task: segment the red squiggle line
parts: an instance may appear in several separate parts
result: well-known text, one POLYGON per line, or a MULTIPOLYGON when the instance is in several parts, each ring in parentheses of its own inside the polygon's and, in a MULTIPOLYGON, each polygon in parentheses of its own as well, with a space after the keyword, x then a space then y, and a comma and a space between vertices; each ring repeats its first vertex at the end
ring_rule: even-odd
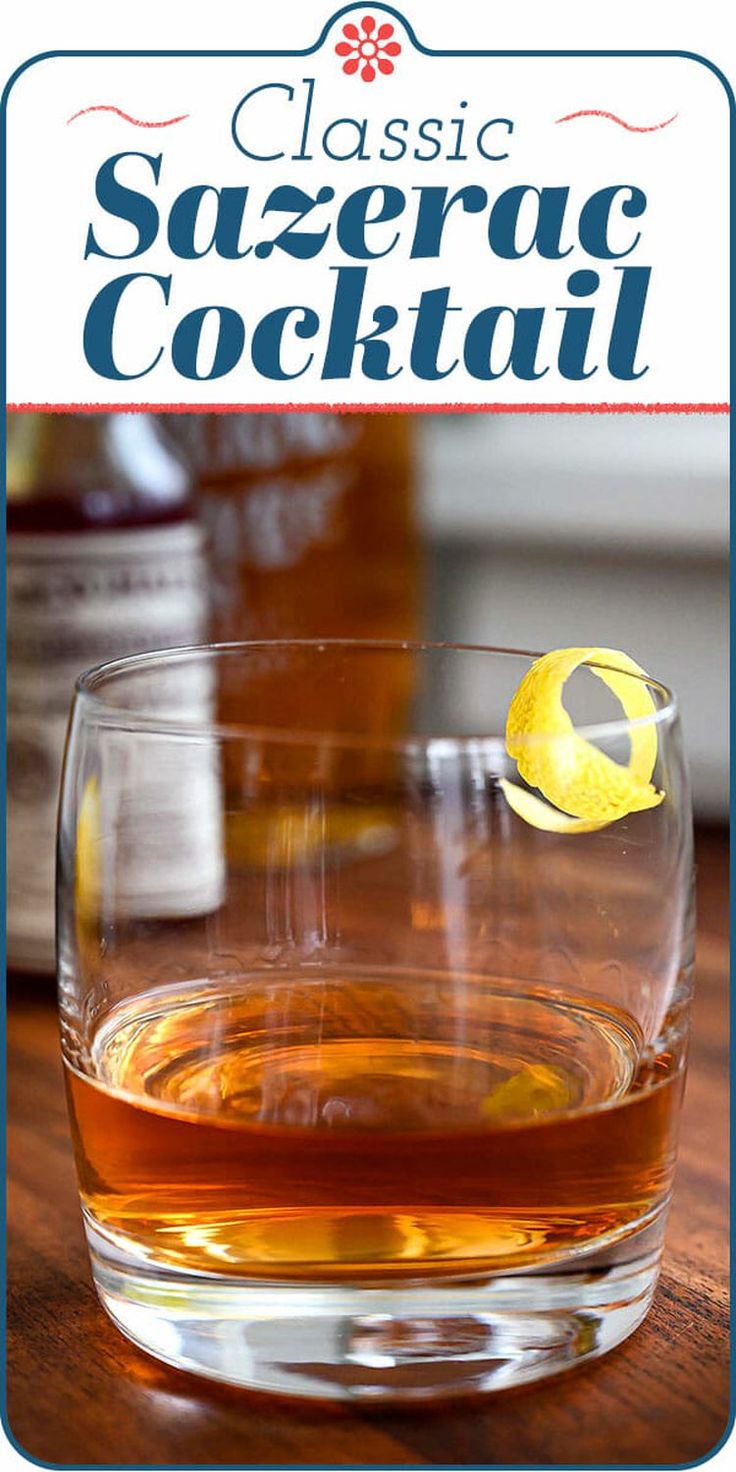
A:
POLYGON ((610 112, 602 110, 581 110, 557 119, 555 123, 561 123, 583 117, 594 117, 609 120, 619 125, 628 131, 636 133, 645 133, 659 130, 664 128, 674 121, 678 116, 677 112, 669 118, 657 124, 648 126, 635 126, 616 115, 610 112))
POLYGON ((67 119, 67 125, 79 118, 97 112, 110 112, 137 127, 146 128, 163 128, 187 119, 190 115, 186 114, 160 121, 148 121, 135 118, 113 105, 101 104, 82 109, 67 119))

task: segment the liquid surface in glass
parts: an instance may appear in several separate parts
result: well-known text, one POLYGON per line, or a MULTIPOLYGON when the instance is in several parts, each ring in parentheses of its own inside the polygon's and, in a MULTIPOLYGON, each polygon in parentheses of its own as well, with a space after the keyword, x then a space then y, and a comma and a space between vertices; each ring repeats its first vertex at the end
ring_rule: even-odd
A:
POLYGON ((319 1281, 461 1276, 552 1261, 632 1229, 662 1206, 670 1190, 680 1073, 671 1055, 643 1056, 640 1029, 627 1013, 584 998, 465 977, 459 983, 416 975, 298 976, 274 973, 217 984, 202 982, 153 990, 113 1009, 92 1042, 88 1075, 66 1068, 84 1203, 96 1226, 137 1255, 201 1272, 319 1281))

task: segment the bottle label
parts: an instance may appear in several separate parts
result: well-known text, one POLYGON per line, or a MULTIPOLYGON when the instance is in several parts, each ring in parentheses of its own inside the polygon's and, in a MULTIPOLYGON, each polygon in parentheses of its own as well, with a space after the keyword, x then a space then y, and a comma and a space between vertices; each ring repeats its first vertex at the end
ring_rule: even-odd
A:
POLYGON ((51 972, 54 965, 54 885, 56 813, 65 735, 75 679, 82 670, 110 658, 151 649, 198 643, 205 635, 207 608, 201 533, 196 525, 187 522, 169 526, 69 534, 11 534, 8 539, 7 601, 8 605, 8 963, 21 969, 51 972))

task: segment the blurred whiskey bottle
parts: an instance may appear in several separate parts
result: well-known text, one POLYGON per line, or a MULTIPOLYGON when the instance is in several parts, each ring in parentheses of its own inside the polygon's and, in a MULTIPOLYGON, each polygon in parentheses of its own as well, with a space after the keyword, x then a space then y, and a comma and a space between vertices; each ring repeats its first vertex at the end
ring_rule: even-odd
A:
POLYGON ((85 668, 126 653, 199 641, 206 630, 206 591, 201 530, 193 517, 187 475, 162 441, 153 416, 142 414, 10 414, 8 429, 8 554, 7 577, 8 643, 8 960, 11 970, 52 974, 54 967, 54 866, 57 796, 66 727, 75 677, 85 668))
MULTIPOLYGON (((206 533, 210 571, 210 635, 214 640, 318 638, 409 639, 418 636, 418 543, 415 517, 413 420, 405 414, 276 413, 161 415, 163 429, 195 483, 199 514, 206 533)), ((279 694, 278 726, 293 722, 297 728, 349 728, 356 692, 334 691, 331 709, 324 709, 325 693, 304 685, 285 685, 279 694)), ((402 719, 406 692, 396 689, 394 711, 390 691, 371 692, 372 720, 383 726, 402 719)), ((222 715, 247 722, 249 693, 241 687, 221 691, 222 715)))
MULTIPOLYGON (((414 423, 407 414, 257 412, 161 416, 162 429, 194 480, 199 515, 205 531, 210 571, 210 637, 216 640, 332 639, 407 640, 419 635, 420 563, 414 492, 414 423)), ((252 677, 244 682, 241 662, 219 669, 218 710, 223 721, 304 732, 368 732, 380 737, 399 735, 404 728, 413 694, 407 683, 406 661, 386 659, 381 681, 357 678, 354 666, 350 685, 337 679, 315 682, 311 675, 283 679, 259 678, 257 660, 252 677)), ((229 794, 228 849, 231 860, 255 861, 266 837, 273 848, 274 834, 259 837, 248 814, 247 780, 236 760, 225 753, 225 779, 229 794)), ((336 842, 362 847, 354 810, 341 807, 338 789, 348 784, 381 788, 383 772, 359 771, 344 751, 325 774, 326 790, 333 788, 329 816, 336 842)), ((312 754, 271 747, 252 783, 269 780, 289 826, 288 785, 299 783, 300 761, 311 762, 312 754)), ((358 824, 369 848, 382 828, 379 796, 358 824)))

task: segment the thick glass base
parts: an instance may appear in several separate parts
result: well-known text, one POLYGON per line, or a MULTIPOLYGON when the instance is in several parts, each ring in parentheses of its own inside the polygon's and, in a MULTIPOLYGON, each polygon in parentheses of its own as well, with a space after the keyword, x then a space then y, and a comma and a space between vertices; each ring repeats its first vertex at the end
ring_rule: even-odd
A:
POLYGON ((472 1280, 365 1287, 248 1281, 165 1268, 132 1258, 87 1223, 94 1279, 101 1301, 115 1323, 136 1345, 173 1366, 242 1387, 291 1395, 363 1402, 422 1401, 507 1388, 549 1376, 605 1353, 630 1335, 646 1315, 656 1285, 661 1249, 647 1229, 618 1244, 614 1263, 609 1250, 563 1265, 472 1280))

